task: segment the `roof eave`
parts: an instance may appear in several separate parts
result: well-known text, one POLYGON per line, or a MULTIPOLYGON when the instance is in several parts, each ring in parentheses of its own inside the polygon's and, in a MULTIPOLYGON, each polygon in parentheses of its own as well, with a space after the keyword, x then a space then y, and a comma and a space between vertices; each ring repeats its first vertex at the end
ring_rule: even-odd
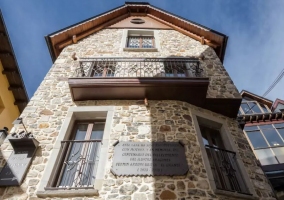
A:
MULTIPOLYGON (((163 12, 167 15, 183 20, 187 22, 193 26, 197 26, 197 27, 202 29, 202 28, 211 33, 212 33, 212 36, 216 35, 219 37, 219 41, 216 43, 220 46, 219 47, 214 49, 221 61, 223 63, 225 55, 228 38, 227 36, 223 34, 204 26, 197 23, 191 21, 182 17, 169 12, 162 9, 149 4, 150 3, 144 2, 125 2, 125 4, 121 6, 117 7, 113 9, 100 14, 92 17, 85 20, 72 25, 55 32, 50 34, 45 37, 51 57, 53 62, 56 60, 57 54, 55 51, 52 37, 53 37, 61 32, 67 31, 67 30, 84 23, 93 19, 111 12, 115 10, 119 10, 120 9, 125 8, 125 6, 139 5, 151 8, 155 10, 156 9, 161 12, 163 12)), ((189 30, 184 30, 187 31, 189 30)))

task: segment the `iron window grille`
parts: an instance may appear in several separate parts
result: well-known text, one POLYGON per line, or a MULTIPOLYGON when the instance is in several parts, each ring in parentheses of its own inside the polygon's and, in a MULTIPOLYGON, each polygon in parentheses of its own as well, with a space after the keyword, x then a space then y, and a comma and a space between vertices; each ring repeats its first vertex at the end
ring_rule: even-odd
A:
POLYGON ((87 59, 81 59, 79 68, 76 69, 75 73, 75 77, 92 77, 96 78, 105 77, 202 77, 203 69, 200 68, 199 61, 195 59, 185 58, 89 58, 87 59))
POLYGON ((154 36, 128 36, 127 39, 127 48, 155 48, 155 40, 154 36))
POLYGON ((214 179, 216 186, 217 189, 231 191, 246 194, 250 194, 248 190, 245 186, 245 184, 239 169, 236 158, 236 153, 232 151, 230 151, 212 146, 206 145, 205 146, 207 155, 209 159, 210 164, 214 179))
POLYGON ((224 144, 219 130, 202 125, 200 125, 200 128, 204 145, 205 145, 206 152, 210 165, 213 176, 217 189, 236 192, 244 194, 250 194, 248 189, 242 176, 236 157, 236 153, 228 150, 224 148, 224 144))
POLYGON ((104 122, 96 122, 94 123, 78 123, 75 127, 74 133, 73 140, 66 140, 61 142, 61 149, 59 157, 59 161, 55 169, 55 175, 51 181, 51 184, 44 189, 56 190, 61 189, 93 189, 98 164, 101 145, 102 139, 103 134, 104 122))

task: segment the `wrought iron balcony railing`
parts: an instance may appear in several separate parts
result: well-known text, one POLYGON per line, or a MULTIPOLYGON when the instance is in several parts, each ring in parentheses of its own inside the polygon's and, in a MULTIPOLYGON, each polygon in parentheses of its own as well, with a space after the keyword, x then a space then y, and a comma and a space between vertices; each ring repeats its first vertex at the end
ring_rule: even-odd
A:
POLYGON ((84 189, 93 188, 93 183, 94 183, 97 166, 98 165, 99 153, 101 144, 101 140, 68 140, 66 141, 62 141, 61 146, 61 150, 60 159, 57 166, 57 174, 49 187, 45 188, 50 190, 65 189, 77 189, 79 188, 84 189))
POLYGON ((206 150, 209 160, 213 174, 213 175, 217 189, 223 190, 232 191, 245 194, 250 194, 248 188, 247 188, 239 168, 237 162, 236 157, 236 153, 231 151, 226 150, 211 146, 207 145, 205 145, 206 150))
POLYGON ((182 78, 191 77, 202 77, 203 68, 201 70, 198 59, 182 58, 117 58, 114 57, 110 58, 84 58, 80 60, 80 66, 76 69, 75 73, 75 77, 92 77, 96 78, 103 77, 184 77, 182 78))

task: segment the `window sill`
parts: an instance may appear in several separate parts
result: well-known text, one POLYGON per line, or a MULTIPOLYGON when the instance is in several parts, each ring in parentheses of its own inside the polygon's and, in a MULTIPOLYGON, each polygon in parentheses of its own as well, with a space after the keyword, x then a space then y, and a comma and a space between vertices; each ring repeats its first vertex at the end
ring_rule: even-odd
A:
POLYGON ((227 196, 231 197, 235 197, 241 199, 256 200, 258 199, 258 197, 247 194, 246 196, 246 194, 242 194, 240 193, 228 191, 217 189, 215 189, 214 192, 215 194, 227 196))
POLYGON ((37 191, 36 195, 39 197, 45 198, 48 197, 70 197, 74 196, 78 197, 83 196, 99 196, 98 190, 96 189, 74 189, 68 190, 64 189, 60 189, 58 190, 51 190, 37 191))
POLYGON ((158 49, 156 48, 123 48, 123 51, 138 52, 158 52, 158 49))

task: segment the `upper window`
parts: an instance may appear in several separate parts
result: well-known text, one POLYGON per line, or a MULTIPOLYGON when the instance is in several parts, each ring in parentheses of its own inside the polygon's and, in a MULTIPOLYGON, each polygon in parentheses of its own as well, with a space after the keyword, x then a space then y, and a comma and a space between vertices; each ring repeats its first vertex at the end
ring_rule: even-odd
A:
POLYGON ((128 36, 127 47, 130 48, 152 48, 156 47, 154 45, 154 36, 128 36))
POLYGON ((135 30, 125 30, 122 42, 123 42, 123 50, 126 51, 150 51, 150 52, 154 51, 158 51, 159 43, 156 37, 157 37, 157 35, 154 30, 144 30, 139 29, 135 30))
POLYGON ((57 173, 56 177, 51 185, 51 187, 66 189, 87 188, 93 188, 94 181, 96 178, 96 171, 98 163, 99 158, 99 154, 101 146, 101 143, 103 136, 105 122, 78 122, 75 126, 72 134, 70 140, 66 140, 61 142, 61 151, 59 156, 60 158, 57 168, 57 173))
POLYGON ((268 106, 267 106, 256 101, 251 101, 250 99, 244 98, 243 98, 240 109, 239 108, 239 113, 240 115, 251 114, 268 113, 272 112, 269 110, 268 106))

